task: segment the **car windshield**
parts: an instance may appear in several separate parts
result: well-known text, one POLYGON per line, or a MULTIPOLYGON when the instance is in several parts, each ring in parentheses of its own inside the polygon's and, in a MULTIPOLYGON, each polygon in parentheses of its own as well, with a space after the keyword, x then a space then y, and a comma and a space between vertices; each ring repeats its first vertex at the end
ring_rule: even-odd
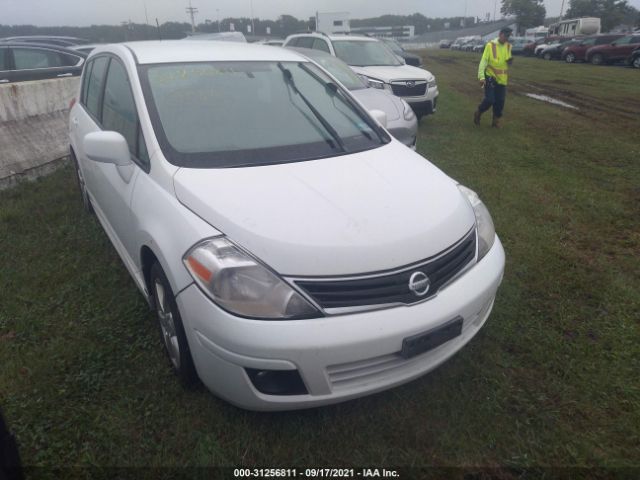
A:
POLYGON ((393 40, 383 40, 386 46, 387 45, 394 53, 399 54, 403 54, 404 52, 403 48, 400 45, 400 44, 393 40))
POLYGON ((340 81, 347 89, 352 90, 364 89, 368 87, 348 65, 338 58, 328 54, 314 50, 308 49, 303 49, 309 51, 304 53, 304 54, 319 64, 340 81))
POLYGON ((397 66, 402 64, 394 54, 385 46, 381 42, 375 41, 343 40, 338 40, 333 42, 334 48, 337 56, 349 65, 354 66, 397 66))
POLYGON ((308 160, 346 154, 378 147, 391 140, 348 94, 334 83, 321 69, 309 62, 201 62, 195 63, 146 65, 140 67, 142 85, 154 128, 165 156, 174 165, 199 168, 216 168, 252 166, 308 160))

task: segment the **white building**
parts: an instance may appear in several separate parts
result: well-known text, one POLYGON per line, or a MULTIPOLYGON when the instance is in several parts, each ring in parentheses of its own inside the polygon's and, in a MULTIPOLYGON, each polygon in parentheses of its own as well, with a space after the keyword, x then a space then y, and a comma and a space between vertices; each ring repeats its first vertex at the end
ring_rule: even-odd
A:
POLYGON ((333 34, 350 33, 351 29, 350 28, 349 12, 316 12, 316 31, 328 34, 333 34))

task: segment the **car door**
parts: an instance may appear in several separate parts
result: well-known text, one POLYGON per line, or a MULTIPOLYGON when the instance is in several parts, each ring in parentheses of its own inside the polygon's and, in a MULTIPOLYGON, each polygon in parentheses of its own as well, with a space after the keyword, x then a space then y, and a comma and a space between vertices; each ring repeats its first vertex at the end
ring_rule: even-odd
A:
POLYGON ((82 57, 64 53, 42 47, 20 46, 10 47, 10 53, 14 70, 12 81, 22 81, 35 80, 64 77, 79 75, 81 71, 82 57))
POLYGON ((123 63, 115 57, 111 59, 107 69, 101 113, 101 128, 105 131, 116 131, 126 139, 130 150, 132 163, 126 166, 118 166, 106 163, 96 163, 94 173, 94 194, 105 217, 129 256, 129 261, 136 256, 134 218, 130 209, 133 189, 138 175, 145 175, 149 170, 149 161, 144 140, 142 136, 136 105, 127 71, 123 63))
POLYGON ((94 202, 94 208, 116 248, 126 263, 133 267, 132 260, 136 255, 134 243, 134 219, 130 208, 133 189, 138 175, 148 173, 149 163, 145 142, 141 132, 136 106, 126 69, 118 58, 103 55, 101 63, 92 61, 90 77, 87 87, 87 98, 86 102, 88 126, 82 129, 81 135, 100 130, 118 132, 126 139, 130 149, 132 164, 125 166, 117 166, 113 164, 95 162, 83 157, 83 164, 89 168, 85 180, 94 202), (95 91, 100 92, 97 103, 93 97, 95 91), (98 81, 104 69, 103 82, 98 81), (91 87, 94 79, 96 87, 91 87))

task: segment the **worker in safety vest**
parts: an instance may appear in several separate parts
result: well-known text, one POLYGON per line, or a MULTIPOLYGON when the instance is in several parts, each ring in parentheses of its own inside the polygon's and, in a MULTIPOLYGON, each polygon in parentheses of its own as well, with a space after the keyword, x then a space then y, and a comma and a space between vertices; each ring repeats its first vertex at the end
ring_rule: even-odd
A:
POLYGON ((479 65, 478 76, 481 85, 484 89, 484 98, 474 114, 474 123, 479 126, 481 115, 493 106, 493 117, 492 126, 498 128, 499 126, 499 120, 502 116, 505 101, 508 78, 507 69, 512 62, 511 45, 508 40, 512 32, 511 28, 502 28, 499 33, 499 37, 487 43, 479 65))

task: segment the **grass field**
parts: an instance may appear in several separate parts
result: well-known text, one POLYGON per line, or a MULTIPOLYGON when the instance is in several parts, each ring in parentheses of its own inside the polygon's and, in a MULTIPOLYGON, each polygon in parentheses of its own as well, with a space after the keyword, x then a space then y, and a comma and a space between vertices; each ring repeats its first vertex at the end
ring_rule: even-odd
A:
POLYGON ((517 476, 519 469, 553 466, 620 468, 640 466, 640 71, 625 68, 599 67, 515 58, 502 129, 491 129, 487 117, 480 128, 472 124, 472 114, 482 94, 475 78, 478 56, 468 53, 427 50, 424 65, 436 75, 441 90, 437 114, 421 121, 418 150, 452 177, 477 191, 490 209, 507 254, 505 278, 488 324, 466 348, 435 372, 400 388, 340 405, 301 412, 269 414, 240 411, 204 391, 183 391, 170 371, 150 312, 95 218, 82 214, 71 169, 65 168, 42 180, 0 193, 0 404, 20 443, 24 464, 36 466, 355 466, 497 467, 504 477, 517 476), (573 111, 525 97, 526 93, 544 93, 580 108, 573 111))

